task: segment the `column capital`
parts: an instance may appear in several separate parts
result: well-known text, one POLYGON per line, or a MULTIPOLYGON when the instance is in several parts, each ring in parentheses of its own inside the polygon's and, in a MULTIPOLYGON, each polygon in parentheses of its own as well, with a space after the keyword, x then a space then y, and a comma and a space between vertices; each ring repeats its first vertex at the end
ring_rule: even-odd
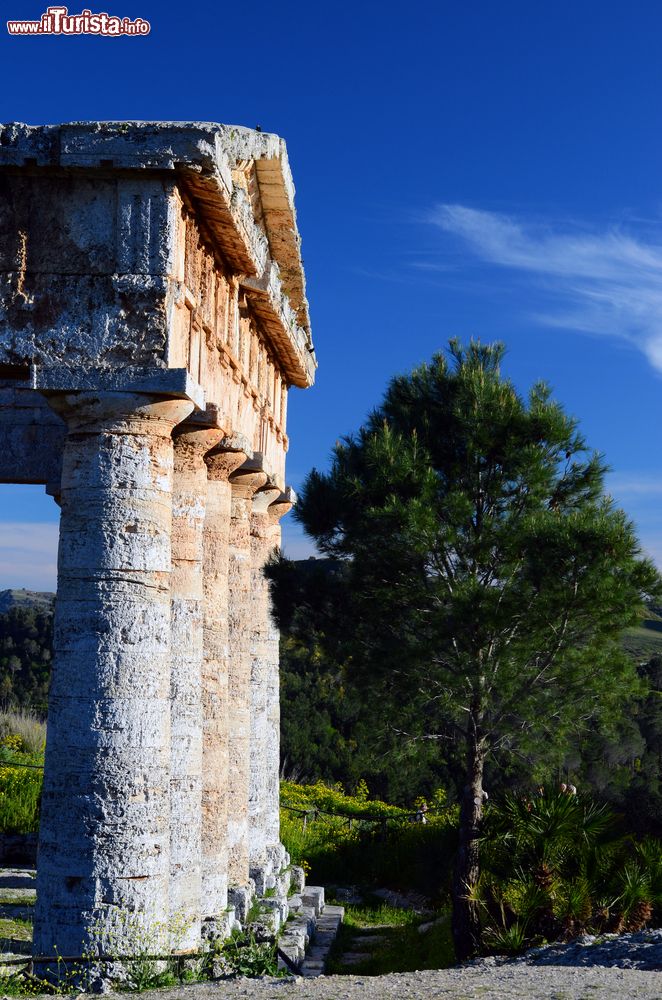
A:
POLYGON ((206 455, 216 447, 225 435, 223 428, 216 428, 200 426, 187 419, 176 427, 173 432, 175 463, 200 462, 204 459, 206 455))
POLYGON ((268 482, 253 495, 252 506, 252 513, 259 515, 266 514, 271 504, 281 495, 281 491, 279 487, 270 483, 268 482))
POLYGON ((148 422, 152 425, 151 432, 169 437, 173 428, 187 417, 194 408, 194 403, 187 399, 166 397, 149 394, 114 391, 104 392, 82 391, 44 393, 49 405, 66 423, 70 433, 96 433, 100 431, 109 431, 131 433, 136 424, 143 425, 148 422))
POLYGON ((252 499, 255 493, 267 484, 269 478, 266 472, 262 471, 261 462, 253 458, 248 458, 230 477, 230 481, 234 495, 244 499, 252 499))
POLYGON ((243 435, 239 434, 230 434, 222 437, 215 448, 205 456, 209 479, 213 481, 226 482, 233 473, 246 462, 251 452, 249 440, 243 435))
POLYGON ((206 434, 208 439, 213 441, 211 447, 215 447, 219 442, 227 437, 227 422, 220 412, 218 407, 212 404, 208 404, 205 410, 195 409, 173 432, 178 439, 189 440, 195 445, 199 441, 204 444, 206 434))
POLYGON ((293 507, 296 503, 296 492, 290 487, 286 487, 285 491, 281 493, 269 504, 267 512, 272 523, 278 523, 293 507))

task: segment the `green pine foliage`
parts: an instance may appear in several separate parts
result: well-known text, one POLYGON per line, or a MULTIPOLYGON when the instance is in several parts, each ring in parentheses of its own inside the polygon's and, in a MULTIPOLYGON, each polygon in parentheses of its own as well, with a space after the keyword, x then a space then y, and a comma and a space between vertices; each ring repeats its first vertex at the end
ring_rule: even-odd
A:
POLYGON ((631 523, 604 491, 605 462, 589 450, 574 420, 566 415, 543 384, 534 385, 525 400, 501 374, 502 346, 451 342, 448 356, 438 355, 409 375, 392 379, 382 402, 359 431, 336 445, 329 473, 311 472, 305 483, 296 515, 324 554, 345 564, 322 601, 326 622, 320 632, 331 657, 344 664, 357 685, 372 698, 376 725, 406 739, 454 741, 461 754, 452 762, 462 777, 460 836, 454 891, 454 930, 459 958, 468 957, 480 947, 478 911, 472 897, 480 872, 480 831, 486 761, 527 758, 539 768, 561 763, 565 752, 589 726, 610 726, 626 700, 644 690, 633 663, 620 644, 623 630, 637 624, 645 597, 659 594, 661 582, 651 562, 642 557, 631 523))

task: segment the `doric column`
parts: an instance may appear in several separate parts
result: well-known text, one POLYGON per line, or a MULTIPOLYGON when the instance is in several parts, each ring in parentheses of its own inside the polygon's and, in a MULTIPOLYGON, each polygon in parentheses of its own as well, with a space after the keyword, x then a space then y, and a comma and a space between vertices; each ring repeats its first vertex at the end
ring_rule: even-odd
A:
POLYGON ((83 392, 51 396, 50 403, 68 425, 63 460, 58 584, 39 848, 34 954, 75 956, 91 945, 131 953, 147 946, 162 949, 168 945, 170 854, 170 590, 173 450, 171 431, 194 408, 191 402, 140 394, 83 392))
POLYGON ((203 613, 204 645, 202 695, 203 706, 202 869, 202 902, 203 934, 212 938, 226 934, 226 910, 228 902, 228 848, 227 844, 229 719, 228 696, 229 645, 228 624, 228 573, 231 508, 231 487, 228 477, 247 460, 248 443, 236 437, 222 440, 217 449, 205 456, 208 470, 207 503, 204 532, 204 609, 203 613))
MULTIPOLYGON (((274 851, 277 856, 282 857, 282 849, 280 843, 280 790, 279 786, 280 768, 280 716, 279 631, 270 613, 267 619, 267 635, 264 646, 266 682, 267 722, 266 731, 266 754, 269 764, 266 774, 266 780, 264 796, 264 836, 268 851, 274 851)), ((268 508, 267 513, 269 524, 268 547, 270 552, 281 545, 281 520, 291 509, 295 501, 295 492, 288 487, 268 508)))
POLYGON ((196 425, 194 416, 176 429, 174 436, 174 456, 171 601, 172 614, 171 637, 172 661, 171 684, 171 869, 170 900, 171 932, 174 947, 181 951, 197 950, 200 944, 201 924, 201 859, 203 742, 202 680, 203 670, 203 535, 207 497, 207 468, 204 455, 218 444, 224 433, 222 429, 196 425))
POLYGON ((230 476, 232 490, 229 553, 229 598, 228 607, 229 629, 229 762, 228 785, 228 875, 230 885, 236 887, 246 886, 249 875, 248 814, 250 759, 251 673, 250 638, 251 539, 250 532, 252 501, 254 493, 266 484, 267 477, 256 460, 249 460, 230 476))
POLYGON ((253 496, 251 523, 251 577, 250 610, 251 700, 249 818, 250 875, 255 881, 259 895, 263 894, 267 886, 264 880, 267 875, 267 820, 268 808, 267 789, 271 773, 280 771, 278 757, 272 758, 273 747, 270 738, 270 715, 273 711, 272 701, 278 698, 278 690, 273 691, 273 662, 272 638, 274 627, 271 617, 269 585, 264 573, 264 566, 277 544, 272 520, 269 514, 270 505, 281 495, 280 487, 267 485, 253 496))

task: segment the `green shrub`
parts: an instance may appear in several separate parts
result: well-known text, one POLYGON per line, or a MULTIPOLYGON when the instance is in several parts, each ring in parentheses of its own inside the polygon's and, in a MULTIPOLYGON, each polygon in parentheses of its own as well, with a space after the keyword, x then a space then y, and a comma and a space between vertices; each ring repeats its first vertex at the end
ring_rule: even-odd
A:
POLYGON ((247 977, 274 976, 280 975, 276 944, 268 942, 257 942, 253 934, 249 932, 233 934, 230 938, 223 942, 219 949, 219 954, 227 964, 229 973, 247 977))
POLYGON ((622 819, 608 805, 595 803, 590 798, 553 792, 533 795, 511 795, 485 812, 483 868, 476 893, 484 915, 484 941, 489 950, 511 954, 546 940, 569 939, 583 933, 635 931, 662 918, 662 854, 660 842, 650 839, 638 842, 624 827, 622 819))

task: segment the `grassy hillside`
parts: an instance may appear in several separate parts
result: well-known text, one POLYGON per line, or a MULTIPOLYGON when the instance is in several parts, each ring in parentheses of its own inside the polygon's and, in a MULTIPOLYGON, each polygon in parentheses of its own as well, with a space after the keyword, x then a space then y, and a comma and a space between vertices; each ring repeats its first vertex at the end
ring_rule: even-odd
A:
POLYGON ((644 662, 656 655, 662 655, 662 607, 656 606, 651 606, 647 609, 646 617, 642 619, 639 626, 626 630, 623 637, 623 643, 626 650, 639 662, 644 662))
POLYGON ((0 592, 0 614, 5 613, 13 608, 31 608, 41 611, 52 611, 55 598, 54 594, 50 592, 36 592, 23 589, 7 589, 0 592))

